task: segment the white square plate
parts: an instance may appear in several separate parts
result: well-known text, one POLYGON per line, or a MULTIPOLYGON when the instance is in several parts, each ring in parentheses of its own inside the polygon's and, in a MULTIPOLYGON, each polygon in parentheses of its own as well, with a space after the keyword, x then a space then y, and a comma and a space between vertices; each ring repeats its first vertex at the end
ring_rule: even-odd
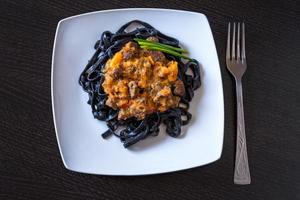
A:
POLYGON ((127 9, 100 11, 76 16, 61 20, 58 25, 54 44, 52 66, 52 100, 54 123, 61 155, 66 168, 75 171, 87 173, 107 175, 142 175, 168 172, 200 166, 215 161, 220 158, 223 141, 224 117, 223 89, 217 54, 212 33, 206 16, 199 13, 175 10, 157 9, 145 9, 127 9), (125 23, 135 19, 145 21, 164 33, 178 39, 181 43, 190 53, 190 57, 197 59, 201 63, 202 73, 202 87, 196 91, 190 106, 190 111, 193 116, 192 121, 186 127, 184 136, 180 138, 172 138, 161 132, 158 137, 150 137, 141 142, 131 149, 125 149, 117 137, 112 137, 106 140, 102 139, 101 133, 107 130, 106 124, 93 118, 90 106, 87 104, 88 96, 78 84, 79 75, 94 52, 93 46, 103 31, 108 30, 114 32, 125 23))

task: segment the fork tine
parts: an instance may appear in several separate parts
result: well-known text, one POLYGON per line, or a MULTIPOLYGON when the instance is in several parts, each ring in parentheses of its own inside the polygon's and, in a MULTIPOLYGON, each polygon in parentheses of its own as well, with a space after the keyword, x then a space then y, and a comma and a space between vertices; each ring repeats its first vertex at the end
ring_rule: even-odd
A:
POLYGON ((228 32, 227 43, 226 56, 226 60, 230 60, 230 30, 231 26, 230 28, 231 25, 229 21, 228 26, 228 32))
POLYGON ((232 59, 235 59, 235 21, 233 24, 233 33, 232 46, 232 50, 231 48, 232 52, 231 50, 232 54, 232 59))
POLYGON ((238 23, 237 26, 237 42, 236 40, 237 46, 237 60, 240 60, 240 23, 238 23))
POLYGON ((242 26, 242 41, 241 50, 242 48, 241 52, 241 56, 242 60, 245 60, 246 59, 245 50, 245 25, 243 21, 242 26))

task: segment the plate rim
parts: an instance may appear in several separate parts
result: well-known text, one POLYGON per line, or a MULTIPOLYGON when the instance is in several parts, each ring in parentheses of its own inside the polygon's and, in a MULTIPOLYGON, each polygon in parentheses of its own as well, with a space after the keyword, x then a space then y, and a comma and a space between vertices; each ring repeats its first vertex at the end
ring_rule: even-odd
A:
POLYGON ((58 22, 53 43, 52 57, 51 62, 51 97, 52 113, 55 132, 60 154, 63 164, 65 168, 71 171, 83 173, 88 174, 110 176, 143 176, 170 173, 191 169, 208 165, 220 159, 223 151, 224 141, 225 114, 224 101, 224 95, 223 82, 219 59, 214 37, 211 28, 208 18, 205 14, 193 11, 173 9, 157 8, 123 8, 119 9, 110 9, 88 12, 68 17, 62 19, 58 22), (222 99, 220 100, 221 104, 222 112, 222 117, 221 122, 222 126, 221 143, 220 151, 216 158, 211 161, 201 165, 192 166, 173 170, 168 170, 157 172, 152 172, 141 174, 129 174, 119 173, 121 174, 115 173, 102 173, 90 172, 79 170, 72 168, 67 164, 62 151, 61 142, 60 142, 57 129, 54 100, 54 66, 55 54, 57 42, 58 33, 60 29, 61 24, 66 21, 72 20, 72 19, 95 14, 101 13, 116 12, 120 11, 160 11, 171 12, 186 13, 190 14, 199 15, 205 18, 208 23, 210 36, 212 36, 214 48, 216 52, 217 58, 217 62, 219 67, 218 70, 221 80, 221 85, 220 85, 222 93, 222 99))

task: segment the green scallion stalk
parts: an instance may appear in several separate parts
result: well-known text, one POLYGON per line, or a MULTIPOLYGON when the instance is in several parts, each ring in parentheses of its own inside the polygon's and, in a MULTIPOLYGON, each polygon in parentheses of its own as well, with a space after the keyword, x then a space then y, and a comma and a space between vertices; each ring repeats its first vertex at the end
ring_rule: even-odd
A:
POLYGON ((163 48, 168 49, 182 53, 187 53, 187 51, 181 48, 176 47, 169 45, 164 44, 156 42, 154 42, 142 39, 137 38, 133 39, 138 42, 140 46, 150 46, 163 48))
POLYGON ((151 50, 155 50, 159 51, 175 56, 183 58, 191 61, 192 59, 186 56, 182 55, 182 54, 172 50, 165 48, 160 47, 148 46, 141 45, 140 47, 143 48, 151 50))

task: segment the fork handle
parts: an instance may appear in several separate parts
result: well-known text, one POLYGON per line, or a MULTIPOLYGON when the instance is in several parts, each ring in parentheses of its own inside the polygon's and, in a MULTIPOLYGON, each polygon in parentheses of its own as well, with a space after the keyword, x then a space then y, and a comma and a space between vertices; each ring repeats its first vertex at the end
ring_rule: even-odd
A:
POLYGON ((249 167, 248 160, 246 142, 245 128, 244 117, 243 98, 242 89, 242 84, 241 79, 236 79, 236 84, 237 106, 237 131, 236 152, 235 166, 234 175, 234 183, 237 184, 241 185, 250 184, 251 182, 249 167))

